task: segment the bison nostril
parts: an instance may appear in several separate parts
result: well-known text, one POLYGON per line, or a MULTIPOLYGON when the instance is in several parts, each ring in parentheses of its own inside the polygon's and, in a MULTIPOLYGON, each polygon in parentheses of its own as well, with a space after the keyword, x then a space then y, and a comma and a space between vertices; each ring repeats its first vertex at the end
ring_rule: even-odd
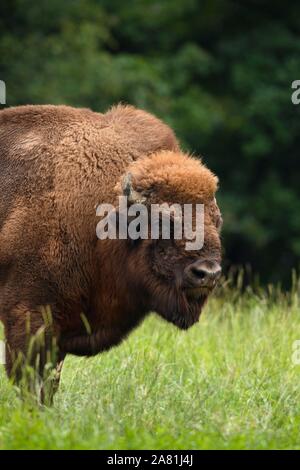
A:
POLYGON ((203 270, 196 267, 192 267, 191 271, 194 276, 201 280, 202 279, 203 279, 207 276, 207 272, 203 270))
POLYGON ((216 262, 208 260, 203 261, 198 261, 193 263, 186 268, 186 277, 188 284, 197 287, 206 287, 211 288, 215 286, 221 274, 221 266, 216 262))

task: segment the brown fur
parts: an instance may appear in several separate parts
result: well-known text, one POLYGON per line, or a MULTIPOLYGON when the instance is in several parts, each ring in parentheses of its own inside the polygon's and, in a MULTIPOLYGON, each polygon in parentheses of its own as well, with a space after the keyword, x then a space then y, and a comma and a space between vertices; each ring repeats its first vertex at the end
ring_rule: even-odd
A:
POLYGON ((50 306, 53 320, 51 331, 58 339, 58 362, 68 353, 83 355, 95 354, 116 344, 152 310, 185 329, 197 320, 206 295, 195 301, 189 301, 182 292, 181 273, 185 264, 200 256, 220 260, 220 243, 216 222, 218 210, 213 200, 217 185, 217 178, 197 160, 181 153, 176 139, 171 129, 152 115, 132 107, 118 105, 105 114, 62 106, 28 106, 8 109, 0 112, 0 181, 2 192, 0 203, 0 317, 4 324, 8 348, 7 372, 11 375, 13 358, 20 351, 26 355, 26 320, 32 335, 44 325, 42 306, 50 306), (168 244, 147 240, 132 244, 125 240, 98 240, 96 236, 96 206, 102 202, 113 203, 116 199, 116 190, 121 192, 121 181, 128 169, 132 172, 135 189, 148 195, 148 202, 202 202, 206 204, 205 222, 206 226, 205 245, 201 253, 185 252, 182 241, 168 244), (91 330, 87 332, 86 322, 91 330))

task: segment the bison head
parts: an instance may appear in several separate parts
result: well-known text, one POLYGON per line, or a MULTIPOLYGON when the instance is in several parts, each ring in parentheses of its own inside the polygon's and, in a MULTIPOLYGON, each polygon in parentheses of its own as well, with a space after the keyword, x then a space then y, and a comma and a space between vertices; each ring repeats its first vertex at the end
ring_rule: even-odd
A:
MULTIPOLYGON (((126 272, 126 276, 133 291, 133 298, 142 296, 146 311, 154 311, 180 328, 186 329, 198 321, 202 309, 209 295, 213 290, 221 274, 221 254, 220 231, 222 219, 215 197, 217 186, 217 179, 200 161, 182 153, 161 152, 133 163, 117 188, 118 192, 126 196, 129 205, 136 203, 146 205, 149 215, 149 236, 133 240, 129 238, 126 272), (185 208, 184 204, 201 205, 203 210, 202 217, 204 233, 203 244, 199 249, 187 249, 187 240, 184 236, 180 239, 173 236, 177 214, 170 212, 170 236, 163 240, 161 236, 155 239, 151 238, 151 208, 166 203, 169 207, 175 204, 185 208)), ((195 224, 195 213, 193 213, 192 224, 195 229, 195 224)))

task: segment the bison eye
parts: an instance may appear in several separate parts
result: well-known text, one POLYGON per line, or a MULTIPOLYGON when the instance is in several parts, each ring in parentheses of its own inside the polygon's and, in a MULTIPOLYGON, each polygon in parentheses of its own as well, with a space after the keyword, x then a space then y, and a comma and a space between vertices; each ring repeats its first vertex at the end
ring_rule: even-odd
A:
POLYGON ((128 241, 129 245, 132 249, 135 248, 136 248, 141 244, 142 240, 141 238, 135 239, 128 238, 128 241))

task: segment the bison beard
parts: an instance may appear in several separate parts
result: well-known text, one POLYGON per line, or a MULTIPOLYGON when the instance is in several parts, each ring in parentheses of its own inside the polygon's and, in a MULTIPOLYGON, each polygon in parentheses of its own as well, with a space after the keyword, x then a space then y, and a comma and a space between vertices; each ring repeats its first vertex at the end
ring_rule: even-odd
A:
MULTIPOLYGON (((199 319, 203 307, 207 300, 208 294, 202 293, 199 297, 188 299, 184 291, 182 290, 166 287, 162 290, 160 286, 160 294, 155 296, 149 311, 154 311, 167 321, 172 323, 180 329, 186 330, 195 324, 199 319)), ((117 345, 127 337, 131 330, 138 326, 143 319, 145 318, 146 314, 140 314, 134 321, 121 328, 114 327, 107 329, 105 328, 91 334, 86 333, 75 337, 65 337, 60 344, 60 349, 65 353, 69 353, 80 356, 91 355, 95 355, 101 352, 106 351, 117 345)))
POLYGON ((187 298, 186 292, 184 290, 177 288, 171 288, 167 286, 159 291, 159 295, 154 295, 153 298, 154 298, 151 310, 155 311, 161 315, 166 320, 177 326, 178 328, 186 330, 199 320, 202 309, 206 302, 208 295, 207 293, 200 294, 199 297, 187 298))

